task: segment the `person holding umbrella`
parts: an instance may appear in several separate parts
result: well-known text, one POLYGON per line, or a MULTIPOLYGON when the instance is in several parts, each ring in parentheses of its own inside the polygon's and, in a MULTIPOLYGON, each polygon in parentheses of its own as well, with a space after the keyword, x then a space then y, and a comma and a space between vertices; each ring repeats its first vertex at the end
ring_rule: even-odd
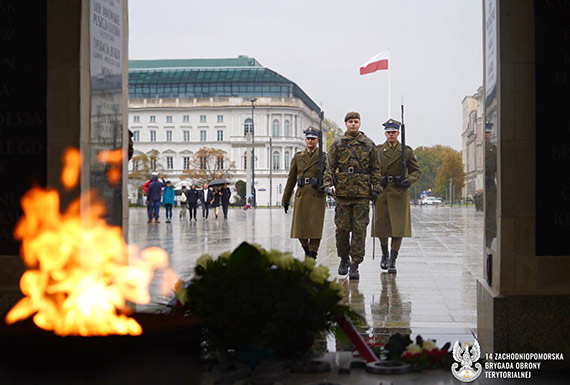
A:
POLYGON ((219 210, 218 207, 220 206, 221 200, 221 196, 222 194, 218 185, 217 185, 213 187, 213 198, 210 202, 212 206, 214 209, 215 218, 218 218, 219 214, 219 210))
POLYGON ((231 193, 227 183, 225 184, 224 184, 220 191, 221 197, 221 202, 224 219, 227 219, 228 210, 230 201, 231 193))
MULTIPOLYGON (((216 218, 218 218, 219 212, 218 207, 223 204, 222 197, 223 193, 221 187, 226 187, 229 182, 225 179, 215 179, 208 184, 208 187, 213 188, 213 195, 212 199, 208 201, 214 209, 214 213, 216 218)), ((228 197, 228 206, 229 204, 229 195, 228 197)), ((229 188, 228 191, 229 194, 229 188)))

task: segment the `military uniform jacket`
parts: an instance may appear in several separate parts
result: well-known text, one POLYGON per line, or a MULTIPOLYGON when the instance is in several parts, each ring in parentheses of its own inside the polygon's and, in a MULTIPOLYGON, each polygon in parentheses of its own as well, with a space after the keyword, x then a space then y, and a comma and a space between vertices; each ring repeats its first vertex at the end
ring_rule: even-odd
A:
POLYGON ((370 198, 371 194, 371 188, 378 192, 381 190, 380 181, 380 168, 378 160, 376 144, 361 131, 356 137, 349 136, 346 131, 343 136, 335 139, 330 148, 328 157, 330 169, 325 175, 325 186, 335 185, 336 197, 349 198, 370 198))
MULTIPOLYGON (((296 187, 293 216, 290 238, 309 239, 321 239, 322 235, 326 201, 324 193, 319 193, 318 190, 309 183, 301 187, 296 187)), ((292 159, 289 173, 282 199, 282 203, 289 203, 293 190, 297 184, 297 178, 317 178, 319 174, 318 149, 311 154, 306 149, 296 153, 292 159)), ((323 152, 323 163, 326 168, 326 154, 323 152)))
MULTIPOLYGON (((393 182, 389 182, 380 194, 376 203, 375 214, 375 237, 412 237, 411 226, 410 201, 409 190, 402 187, 396 187, 393 182)), ((398 141, 393 148, 386 142, 378 146, 378 153, 381 171, 382 176, 402 176, 402 145, 398 141)), ((421 171, 417 159, 411 147, 406 146, 405 157, 406 155, 407 177, 412 185, 421 177, 421 171)))

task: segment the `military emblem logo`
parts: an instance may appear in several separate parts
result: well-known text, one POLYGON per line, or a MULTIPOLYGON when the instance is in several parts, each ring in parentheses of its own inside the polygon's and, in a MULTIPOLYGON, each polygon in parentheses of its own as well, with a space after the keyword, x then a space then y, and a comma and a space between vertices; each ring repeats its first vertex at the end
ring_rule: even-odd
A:
POLYGON ((477 379, 482 372, 482 367, 480 363, 476 362, 480 359, 481 351, 478 341, 475 339, 474 345, 470 347, 469 343, 465 342, 462 347, 457 339, 455 342, 453 348, 453 357, 457 362, 453 363, 451 370, 452 373, 455 378, 462 382, 471 382, 477 379))

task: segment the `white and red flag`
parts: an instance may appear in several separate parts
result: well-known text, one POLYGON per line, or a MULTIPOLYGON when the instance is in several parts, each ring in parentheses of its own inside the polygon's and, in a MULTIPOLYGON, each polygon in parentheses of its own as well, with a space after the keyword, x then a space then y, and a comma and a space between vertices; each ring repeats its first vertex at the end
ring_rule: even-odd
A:
POLYGON ((381 70, 388 70, 389 63, 389 51, 387 50, 382 52, 381 52, 371 58, 365 63, 360 67, 360 75, 371 73, 381 70))

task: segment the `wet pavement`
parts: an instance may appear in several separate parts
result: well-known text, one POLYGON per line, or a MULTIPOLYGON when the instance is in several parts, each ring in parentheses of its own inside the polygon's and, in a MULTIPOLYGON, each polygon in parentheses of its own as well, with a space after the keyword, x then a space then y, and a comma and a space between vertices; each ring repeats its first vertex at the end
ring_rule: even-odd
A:
MULTIPOLYGON (((381 336, 399 332, 437 339, 438 345, 457 339, 473 342, 472 334, 476 328, 476 279, 482 276, 483 214, 472 207, 419 207, 412 207, 413 237, 404 239, 397 262, 397 274, 382 273, 379 267, 381 250, 379 242, 376 238, 375 250, 376 258, 372 259, 373 243, 370 236, 367 241, 365 262, 360 266, 361 280, 351 281, 344 277, 346 300, 354 310, 364 316, 369 327, 368 331, 381 336)), ((129 221, 129 243, 135 243, 140 247, 159 246, 169 254, 171 267, 183 278, 191 277, 197 258, 204 254, 216 256, 225 251, 232 250, 244 241, 258 244, 265 248, 292 252, 295 257, 303 258, 304 254, 298 241, 289 237, 292 214, 285 214, 281 208, 246 210, 231 207, 227 219, 215 218, 211 210, 208 220, 199 215, 197 220, 179 219, 179 208, 175 208, 173 223, 165 223, 162 208, 160 223, 147 224, 146 208, 131 208, 129 221)), ((335 246, 334 207, 326 210, 323 238, 316 262, 328 267, 333 277, 337 277, 338 259, 335 246)), ((151 287, 151 294, 154 302, 165 303, 165 298, 159 292, 159 285, 155 281, 151 287)), ((139 307, 139 311, 149 310, 149 307, 139 307)), ((335 351, 335 346, 329 346, 329 351, 335 351)))

